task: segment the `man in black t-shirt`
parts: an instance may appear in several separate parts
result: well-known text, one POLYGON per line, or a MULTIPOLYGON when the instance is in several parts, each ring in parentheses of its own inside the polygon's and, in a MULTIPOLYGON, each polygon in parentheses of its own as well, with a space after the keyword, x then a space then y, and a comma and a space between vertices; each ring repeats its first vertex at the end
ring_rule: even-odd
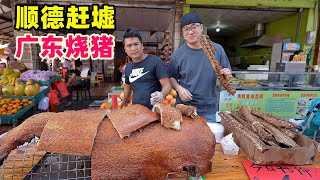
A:
POLYGON ((124 98, 120 106, 120 108, 127 105, 127 101, 133 91, 132 100, 132 104, 140 104, 145 106, 151 109, 154 104, 158 102, 162 102, 163 98, 169 94, 172 88, 166 71, 163 63, 161 59, 156 56, 152 55, 145 54, 143 51, 144 48, 142 43, 142 39, 140 34, 136 29, 130 28, 126 30, 123 40, 124 42, 124 48, 127 55, 133 60, 128 64, 126 65, 125 72, 125 83, 124 98))
POLYGON ((68 98, 68 102, 66 105, 66 106, 70 106, 72 103, 72 91, 76 90, 80 88, 85 88, 87 85, 88 83, 90 86, 90 79, 91 73, 89 68, 83 68, 82 62, 80 60, 76 60, 75 63, 76 70, 74 70, 72 74, 67 83, 69 95, 68 98))

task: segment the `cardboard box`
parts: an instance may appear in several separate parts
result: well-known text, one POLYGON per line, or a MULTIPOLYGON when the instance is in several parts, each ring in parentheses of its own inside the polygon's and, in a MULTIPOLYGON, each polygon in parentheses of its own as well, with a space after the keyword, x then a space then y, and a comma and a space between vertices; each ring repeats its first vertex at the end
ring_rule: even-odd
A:
POLYGON ((263 152, 259 151, 253 143, 247 137, 242 135, 238 130, 230 126, 222 119, 221 123, 225 128, 225 134, 233 133, 234 140, 239 147, 241 152, 252 162, 256 164, 277 164, 298 165, 311 164, 314 162, 317 151, 318 143, 309 138, 305 136, 301 135, 294 139, 297 144, 301 146, 300 148, 288 148, 270 147, 267 151, 263 152))

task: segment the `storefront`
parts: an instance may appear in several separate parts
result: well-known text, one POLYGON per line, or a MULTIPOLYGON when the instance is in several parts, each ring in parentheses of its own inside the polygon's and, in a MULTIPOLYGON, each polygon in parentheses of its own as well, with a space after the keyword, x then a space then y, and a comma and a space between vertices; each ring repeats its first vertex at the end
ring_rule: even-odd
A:
MULTIPOLYGON (((187 0, 184 9, 183 13, 192 12, 198 13, 203 20, 209 35, 215 40, 225 46, 226 51, 232 51, 227 54, 231 57, 258 56, 271 54, 271 50, 261 49, 253 49, 239 48, 244 39, 255 37, 255 24, 264 23, 263 31, 267 35, 273 36, 275 40, 274 42, 280 42, 284 41, 297 42, 301 44, 301 49, 307 54, 315 44, 314 38, 311 44, 306 42, 307 33, 314 33, 317 29, 317 13, 314 1, 310 0, 304 1, 294 0, 282 1, 284 0, 268 1, 261 1, 255 0, 239 2, 237 1, 199 1, 187 0), (220 32, 216 32, 218 28, 220 32)), ((310 64, 314 63, 313 59, 310 64)), ((259 61, 259 59, 252 61, 259 61)))
POLYGON ((299 119, 304 118, 304 112, 309 108, 308 103, 319 97, 318 70, 311 65, 317 65, 317 59, 314 58, 315 42, 318 23, 318 7, 314 1, 285 0, 267 1, 259 1, 255 0, 247 1, 199 1, 187 0, 185 5, 183 13, 192 12, 199 14, 203 21, 206 32, 211 38, 214 41, 221 44, 224 48, 229 58, 233 71, 235 79, 233 79, 232 84, 237 90, 237 94, 229 97, 225 91, 220 92, 220 110, 234 110, 241 105, 249 105, 262 111, 276 115, 287 119, 294 118, 299 119), (305 62, 289 63, 289 58, 296 50, 303 50, 305 55, 298 58, 305 62), (278 105, 275 112, 274 106, 270 104, 278 103, 273 100, 278 100, 285 104, 278 105), (280 97, 282 91, 289 96, 280 97), (304 101, 303 105, 297 103, 304 101))

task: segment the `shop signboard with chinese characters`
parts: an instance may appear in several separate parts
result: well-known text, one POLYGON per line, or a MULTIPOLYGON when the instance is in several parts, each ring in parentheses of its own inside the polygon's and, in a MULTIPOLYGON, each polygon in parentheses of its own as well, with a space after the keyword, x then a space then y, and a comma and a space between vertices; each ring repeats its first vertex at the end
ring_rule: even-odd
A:
POLYGON ((100 5, 96 4, 88 5, 78 5, 74 4, 66 5, 60 5, 56 4, 50 5, 46 4, 42 6, 35 4, 16 4, 15 9, 15 20, 14 29, 22 35, 16 36, 16 50, 14 56, 17 60, 26 59, 22 57, 24 52, 25 45, 36 44, 40 44, 40 51, 39 55, 41 59, 48 59, 50 60, 58 58, 88 60, 113 60, 114 56, 115 38, 113 35, 105 33, 98 33, 104 30, 105 32, 116 29, 115 10, 115 6, 106 4, 100 5), (49 33, 44 36, 35 36, 29 32, 32 30, 41 31, 41 30, 50 31, 56 31, 63 30, 70 32, 64 36, 51 33, 49 33), (79 30, 83 31, 87 30, 90 35, 77 33, 70 33, 75 31, 73 30, 79 30))
POLYGON ((272 114, 274 116, 286 119, 294 118, 297 119, 303 119, 309 108, 314 99, 320 98, 320 91, 246 91, 238 90, 235 95, 232 96, 225 91, 225 90, 220 92, 219 111, 225 111, 236 110, 240 106, 249 106, 253 109, 263 112, 272 114))

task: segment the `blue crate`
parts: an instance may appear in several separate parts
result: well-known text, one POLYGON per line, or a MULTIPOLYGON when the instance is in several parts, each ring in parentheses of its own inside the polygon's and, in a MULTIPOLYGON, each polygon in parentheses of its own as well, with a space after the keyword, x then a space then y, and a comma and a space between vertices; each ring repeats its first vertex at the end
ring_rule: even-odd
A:
MULTIPOLYGON (((17 122, 18 124, 18 119, 33 107, 37 104, 34 101, 33 103, 26 107, 22 109, 16 113, 12 115, 0 115, 0 124, 13 124, 13 126, 16 126, 17 122)), ((2 96, 0 97, 7 98, 12 98, 14 97, 14 99, 17 98, 21 100, 24 99, 32 100, 33 98, 33 96, 17 96, 2 96)))
POLYGON ((34 96, 0 96, 0 97, 5 98, 18 99, 22 100, 23 99, 27 99, 32 101, 32 104, 22 109, 16 113, 12 115, 0 115, 0 124, 13 124, 13 126, 16 126, 18 119, 19 118, 23 115, 29 110, 36 105, 45 97, 46 97, 49 92, 49 88, 47 88, 43 90, 36 95, 34 96))

